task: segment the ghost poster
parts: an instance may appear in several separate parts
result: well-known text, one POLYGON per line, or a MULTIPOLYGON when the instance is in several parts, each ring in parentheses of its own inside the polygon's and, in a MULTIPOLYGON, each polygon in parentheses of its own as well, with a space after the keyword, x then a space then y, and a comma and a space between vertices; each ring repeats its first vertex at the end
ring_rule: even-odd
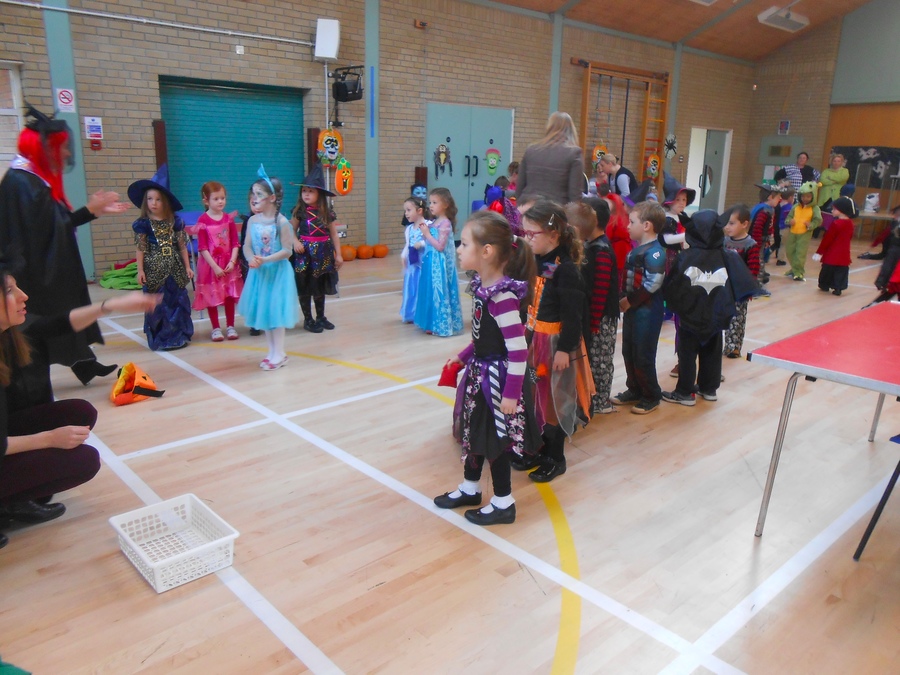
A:
POLYGON ((849 170, 850 182, 861 188, 887 189, 890 185, 890 176, 897 174, 900 166, 900 148, 895 148, 879 146, 833 146, 831 154, 840 153, 845 157, 845 167, 849 170))

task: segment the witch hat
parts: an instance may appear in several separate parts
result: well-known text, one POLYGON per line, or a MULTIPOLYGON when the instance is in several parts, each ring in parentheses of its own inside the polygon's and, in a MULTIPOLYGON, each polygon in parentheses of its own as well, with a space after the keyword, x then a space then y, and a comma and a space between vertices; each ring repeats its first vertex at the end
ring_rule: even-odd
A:
POLYGON ((145 192, 150 189, 154 189, 163 193, 168 199, 173 213, 180 211, 184 208, 181 203, 169 189, 169 181, 168 166, 164 162, 150 180, 142 179, 134 182, 128 188, 128 196, 131 201, 136 207, 141 208, 145 192))
POLYGON ((678 180, 666 173, 663 188, 665 198, 664 205, 668 207, 682 192, 686 194, 687 200, 687 205, 692 204, 696 198, 696 190, 692 188, 688 188, 679 183, 678 180))
POLYGON ((328 190, 322 169, 321 163, 317 163, 310 172, 299 185, 302 187, 314 188, 331 197, 335 196, 334 192, 328 190))

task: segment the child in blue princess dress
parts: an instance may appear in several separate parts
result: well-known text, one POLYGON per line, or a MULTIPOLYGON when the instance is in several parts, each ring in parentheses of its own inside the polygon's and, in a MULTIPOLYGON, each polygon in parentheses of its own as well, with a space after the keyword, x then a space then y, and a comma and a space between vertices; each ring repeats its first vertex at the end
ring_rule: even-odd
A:
POLYGON ((429 210, 434 219, 430 227, 424 220, 419 229, 428 245, 425 252, 417 297, 414 322, 427 333, 445 337, 461 333, 463 325, 455 251, 452 244, 457 207, 449 190, 445 188, 435 188, 429 195, 429 210))
POLYGON ((405 229, 405 246, 401 254, 404 273, 402 302, 400 312, 401 319, 405 323, 410 323, 414 321, 420 275, 422 267, 422 259, 425 248, 425 242, 420 228, 424 224, 428 224, 425 218, 426 205, 424 200, 416 197, 410 197, 404 203, 404 218, 410 222, 405 229))

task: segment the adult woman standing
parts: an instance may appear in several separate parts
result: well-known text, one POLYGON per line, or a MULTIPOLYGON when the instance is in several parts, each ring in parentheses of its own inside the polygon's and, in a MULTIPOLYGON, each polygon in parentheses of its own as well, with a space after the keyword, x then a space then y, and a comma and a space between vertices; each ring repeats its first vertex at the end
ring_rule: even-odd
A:
POLYGON ((819 181, 821 186, 820 188, 818 204, 821 209, 829 209, 832 202, 840 197, 840 190, 849 180, 849 171, 844 165, 845 159, 842 154, 834 154, 831 159, 830 166, 822 171, 819 181))
MULTIPOLYGON (((30 107, 27 115, 33 118, 19 136, 18 153, 0 184, 0 252, 22 271, 20 281, 22 289, 31 296, 33 310, 44 317, 59 314, 90 303, 86 277, 76 241, 75 228, 104 214, 120 213, 128 208, 114 192, 98 192, 91 196, 86 207, 73 211, 64 193, 63 171, 73 166, 72 147, 75 138, 64 121, 51 119, 30 107)), ((88 345, 103 342, 98 325, 92 325, 82 333, 52 340, 49 344, 51 361, 71 367, 81 382, 87 384, 93 377, 111 374, 117 367, 100 365, 88 345)))
POLYGON ((598 168, 609 177, 610 191, 624 198, 629 196, 631 192, 637 189, 639 184, 633 173, 629 170, 620 164, 618 158, 614 155, 608 153, 601 156, 598 163, 598 168))
POLYGON ((568 113, 556 111, 549 116, 544 138, 527 148, 520 163, 516 193, 517 202, 521 204, 543 197, 562 205, 569 202, 580 200, 582 194, 586 189, 583 155, 573 121, 568 113))
MULTIPOLYGON (((100 466, 97 450, 85 442, 97 418, 97 411, 89 402, 77 399, 54 401, 50 384, 46 345, 49 338, 72 335, 94 324, 101 315, 114 311, 127 312, 151 310, 159 301, 159 296, 135 292, 76 309, 66 314, 50 318, 39 317, 31 321, 23 333, 18 328, 25 323, 27 296, 10 273, 4 261, 0 261, 0 287, 3 291, 0 303, 0 530, 12 524, 38 524, 57 518, 66 512, 62 503, 49 503, 53 494, 75 487, 93 478, 100 466), (33 351, 27 337, 34 338, 33 351), (34 386, 40 379, 44 386, 34 386)), ((8 543, 7 537, 0 533, 0 549, 8 543)))

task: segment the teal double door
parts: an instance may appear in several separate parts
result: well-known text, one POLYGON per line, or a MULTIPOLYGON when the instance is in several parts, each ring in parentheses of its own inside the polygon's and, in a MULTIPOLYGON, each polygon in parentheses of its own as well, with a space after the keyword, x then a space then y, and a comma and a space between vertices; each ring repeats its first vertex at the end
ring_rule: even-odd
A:
POLYGON ((456 237, 470 212, 473 201, 483 200, 486 186, 493 185, 499 176, 505 176, 511 158, 514 110, 508 109, 437 103, 427 103, 426 115, 425 166, 429 168, 428 188, 444 187, 450 190, 458 209, 456 237))

